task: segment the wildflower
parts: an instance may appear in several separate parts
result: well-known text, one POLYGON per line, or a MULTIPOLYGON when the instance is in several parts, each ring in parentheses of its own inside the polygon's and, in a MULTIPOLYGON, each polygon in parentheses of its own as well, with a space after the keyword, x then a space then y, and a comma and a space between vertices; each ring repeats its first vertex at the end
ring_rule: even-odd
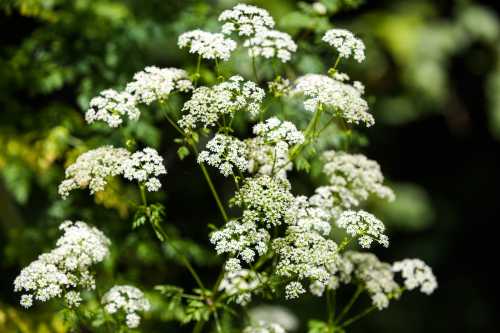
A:
POLYGON ((132 82, 128 83, 126 87, 126 92, 135 97, 137 102, 149 105, 155 101, 161 101, 166 100, 171 93, 175 91, 185 92, 192 89, 192 84, 188 77, 186 71, 175 68, 160 68, 153 66, 148 66, 142 71, 135 74, 132 82))
POLYGON ((275 177, 286 179, 287 177, 287 172, 293 168, 289 158, 289 145, 284 141, 279 141, 274 144, 270 143, 266 143, 262 136, 245 140, 248 158, 248 169, 250 173, 260 175, 277 176, 275 177))
POLYGON ((112 146, 104 146, 84 153, 77 158, 75 162, 68 167, 65 172, 66 179, 59 185, 59 194, 66 199, 71 191, 78 188, 89 188, 91 193, 102 191, 107 183, 107 177, 114 176, 121 174, 123 170, 122 167, 124 161, 129 158, 130 154, 126 149, 120 148, 116 148, 112 146))
POLYGON ((248 312, 250 319, 255 322, 266 322, 270 324, 273 323, 279 324, 281 326, 286 330, 292 331, 296 331, 299 326, 299 319, 287 308, 283 306, 262 304, 250 309, 248 312))
POLYGON ((203 31, 198 29, 192 31, 186 32, 180 35, 178 39, 178 45, 181 49, 189 47, 189 53, 195 53, 205 59, 220 59, 226 61, 230 58, 231 52, 235 50, 237 45, 236 42, 226 37, 220 33, 214 33, 203 31))
POLYGON ((305 139, 303 133, 297 129, 295 125, 291 122, 287 121, 282 121, 275 117, 267 119, 265 122, 261 122, 253 126, 253 133, 258 136, 263 138, 267 142, 276 143, 280 141, 285 141, 289 145, 302 144, 305 139))
POLYGON ((187 131, 194 130, 200 125, 205 128, 213 127, 221 117, 227 116, 232 117, 236 111, 247 111, 253 116, 258 115, 260 108, 260 104, 265 96, 264 90, 258 87, 254 82, 246 81, 240 76, 233 76, 226 81, 212 87, 200 87, 195 90, 190 100, 184 104, 182 111, 186 113, 178 122, 181 128, 187 131))
POLYGON ((292 54, 296 52, 297 46, 289 34, 274 30, 262 30, 253 37, 245 40, 243 46, 247 48, 249 56, 255 58, 261 56, 267 59, 277 57, 281 62, 286 63, 291 59, 292 54))
POLYGON ((422 260, 418 259, 406 259, 394 263, 391 269, 395 272, 401 272, 402 277, 404 278, 404 282, 405 286, 408 290, 412 290, 420 287, 420 291, 428 295, 432 294, 437 287, 437 281, 433 273, 431 268, 425 264, 422 260))
POLYGON ((372 214, 364 211, 353 211, 349 210, 342 213, 336 223, 338 227, 346 230, 347 234, 353 237, 359 237, 358 241, 361 247, 365 248, 369 248, 374 240, 385 247, 389 247, 389 241, 387 235, 384 234, 385 228, 384 224, 372 214))
POLYGON ((163 164, 163 159, 154 148, 145 148, 141 151, 138 151, 134 153, 127 159, 123 161, 123 177, 129 180, 135 180, 145 185, 148 191, 152 192, 160 190, 161 184, 157 177, 161 175, 166 174, 166 170, 163 164))
POLYGON ((319 2, 314 2, 312 5, 312 9, 319 15, 326 15, 327 11, 327 10, 326 6, 322 3, 318 1, 319 2))
POLYGON ((307 111, 314 112, 321 106, 327 108, 332 112, 334 116, 341 118, 348 123, 358 124, 362 123, 369 127, 374 124, 374 118, 368 111, 368 103, 363 99, 360 91, 351 85, 337 80, 321 74, 307 74, 296 79, 294 94, 302 94, 307 98, 304 102, 304 106, 307 111))
POLYGON ((266 10, 254 6, 242 4, 238 4, 230 10, 226 10, 221 13, 218 19, 220 22, 224 22, 222 28, 222 32, 227 35, 237 31, 239 36, 253 36, 263 31, 274 28, 275 23, 273 19, 266 10))
POLYGON ((290 192, 290 185, 288 181, 283 179, 275 178, 264 175, 254 178, 247 178, 245 182, 235 195, 231 200, 231 205, 244 207, 248 210, 255 212, 259 217, 259 221, 267 228, 281 224, 288 209, 294 200, 293 196, 290 192))
POLYGON ((276 323, 272 323, 264 321, 257 321, 257 322, 253 324, 250 326, 248 326, 243 329, 243 333, 286 333, 285 329, 280 325, 276 323))
POLYGON ((331 46, 335 48, 339 53, 339 57, 344 58, 348 58, 352 55, 356 61, 360 62, 364 61, 365 57, 365 46, 363 42, 359 39, 354 36, 354 34, 347 30, 343 29, 331 29, 326 32, 323 37, 322 40, 327 43, 331 46))
POLYGON ((301 297, 299 296, 303 294, 306 292, 301 283, 297 281, 293 281, 289 283, 288 283, 285 288, 285 298, 288 299, 295 299, 301 297))
POLYGON ((226 177, 234 173, 233 167, 242 172, 248 171, 249 162, 247 158, 246 144, 235 137, 223 134, 217 134, 206 144, 206 150, 202 151, 198 156, 198 163, 205 163, 219 169, 222 174, 226 177))
POLYGON ((275 80, 268 82, 268 89, 275 97, 286 96, 290 94, 291 88, 290 80, 286 79, 284 79, 280 76, 278 76, 275 80))
POLYGON ((69 307, 78 307, 82 301, 80 293, 76 291, 70 291, 66 293, 65 297, 66 305, 67 303, 69 307))
POLYGON ((328 236, 330 232, 331 228, 329 221, 331 217, 328 212, 320 207, 314 207, 306 196, 300 196, 295 198, 294 202, 287 212, 286 220, 288 224, 295 225, 306 230, 315 231, 324 236, 328 236))
POLYGON ((142 312, 149 311, 150 307, 150 303, 145 297, 142 291, 135 287, 127 285, 115 285, 107 292, 103 296, 101 301, 107 313, 111 314, 115 314, 119 312, 125 314, 126 325, 130 328, 135 328, 139 326, 141 319, 137 312, 142 312))
POLYGON ((237 304, 244 305, 248 304, 251 300, 253 293, 260 289, 267 280, 265 275, 245 269, 234 271, 230 271, 226 272, 222 281, 219 287, 219 291, 224 291, 228 296, 232 296, 237 304))
POLYGON ((99 121, 103 121, 113 128, 120 126, 123 122, 123 118, 126 116, 131 120, 136 120, 140 117, 140 112, 136 105, 136 101, 134 96, 127 92, 118 92, 112 89, 108 89, 101 92, 99 96, 95 97, 90 101, 89 108, 85 115, 86 122, 90 124, 99 121))
MULTIPOLYGON (((261 256, 267 252, 268 248, 268 244, 270 237, 269 233, 264 228, 258 228, 257 224, 259 217, 256 212, 245 210, 241 221, 235 220, 227 222, 221 230, 213 232, 210 238, 211 243, 215 245, 216 250, 218 255, 226 253, 234 257, 239 257, 247 263, 252 263, 255 259, 255 254, 261 256)), ((235 262, 232 262, 229 266, 236 267, 235 262)))

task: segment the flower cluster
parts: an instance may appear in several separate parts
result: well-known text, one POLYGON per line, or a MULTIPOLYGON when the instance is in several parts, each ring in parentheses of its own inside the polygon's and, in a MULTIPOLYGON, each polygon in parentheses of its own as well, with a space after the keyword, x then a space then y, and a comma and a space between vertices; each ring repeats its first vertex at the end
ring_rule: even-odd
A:
POLYGON ((103 190, 107 183, 107 178, 113 176, 120 175, 123 171, 123 162, 129 158, 130 154, 126 149, 120 148, 116 148, 112 146, 106 146, 88 151, 80 155, 73 164, 68 167, 65 172, 65 180, 59 186, 59 194, 66 199, 71 191, 78 188, 89 188, 92 194, 103 190))
MULTIPOLYGON (((255 259, 256 252, 260 257, 267 252, 270 235, 266 230, 257 226, 259 218, 258 214, 249 210, 245 210, 240 221, 236 220, 228 221, 222 229, 211 233, 210 242, 214 245, 218 255, 226 253, 234 257, 238 257, 246 263, 252 263, 255 259)), ((237 261, 233 260, 225 266, 227 270, 239 269, 240 263, 239 258, 237 261)))
POLYGON ((212 87, 200 87, 195 90, 190 100, 185 103, 182 110, 185 113, 178 122, 181 128, 187 131, 194 130, 200 125, 205 128, 214 126, 221 117, 227 116, 232 117, 235 112, 247 110, 253 116, 258 115, 260 108, 260 104, 265 96, 264 90, 258 87, 254 82, 246 81, 240 76, 232 76, 226 81, 212 87))
POLYGON ((226 37, 220 33, 214 33, 203 31, 198 29, 192 31, 186 32, 180 35, 178 39, 178 45, 181 49, 188 47, 190 53, 195 53, 205 59, 220 59, 226 61, 230 58, 231 52, 235 50, 237 45, 236 42, 226 37))
POLYGON ((202 151, 198 156, 198 163, 205 163, 219 169, 222 174, 226 177, 234 173, 233 167, 242 172, 248 171, 249 165, 247 157, 247 151, 246 144, 235 137, 223 134, 217 134, 206 144, 206 150, 202 151))
POLYGON ((128 93, 134 97, 137 103, 148 105, 156 101, 161 101, 166 100, 171 93, 175 91, 185 92, 192 89, 192 84, 188 77, 186 71, 175 68, 159 68, 155 66, 148 66, 142 71, 135 74, 132 81, 128 83, 125 90, 128 93))
POLYGON ((291 58, 292 54, 297 51, 297 46, 289 34, 275 30, 264 30, 261 31, 253 37, 245 40, 243 46, 248 48, 248 53, 250 57, 257 57, 261 56, 268 59, 276 57, 284 63, 288 62, 291 58))
POLYGON ((328 236, 330 234, 331 228, 330 222, 331 216, 328 211, 320 207, 315 206, 306 196, 298 196, 288 210, 286 219, 287 223, 294 225, 309 231, 315 231, 324 236, 328 236))
POLYGON ((290 191, 290 184, 286 179, 274 178, 264 175, 253 178, 248 178, 246 181, 231 200, 231 204, 236 206, 243 207, 247 210, 255 212, 259 217, 259 221, 267 228, 281 224, 285 217, 288 209, 293 202, 294 198, 290 191))
POLYGON ((112 287, 109 291, 104 294, 101 301, 107 313, 111 314, 115 314, 119 313, 125 316, 125 323, 130 328, 135 328, 139 326, 141 319, 137 312, 142 312, 149 311, 150 307, 150 303, 145 297, 142 291, 135 287, 126 285, 117 285, 112 287))
POLYGON ((136 101, 133 95, 127 92, 119 92, 112 89, 108 89, 101 92, 99 96, 92 98, 85 116, 86 121, 90 124, 99 121, 103 121, 113 128, 120 126, 123 121, 123 117, 126 116, 131 120, 136 120, 140 117, 140 112, 136 105, 136 101))
POLYGON ((287 121, 282 121, 275 117, 272 117, 263 122, 254 125, 253 129, 253 133, 258 136, 263 138, 266 143, 276 143, 280 141, 285 141, 289 145, 302 144, 305 139, 303 133, 297 129, 295 125, 291 122, 287 121))
POLYGON ((400 272, 404 280, 405 287, 409 290, 415 289, 419 287, 421 292, 430 295, 437 287, 437 281, 432 271, 433 270, 420 259, 406 259, 394 263, 391 269, 395 272, 400 272))
POLYGON ((296 331, 299 327, 299 320, 296 315, 287 308, 287 307, 279 305, 259 304, 248 311, 251 322, 260 322, 275 323, 281 325, 285 330, 296 331))
POLYGON ((361 123, 369 127, 374 124, 374 118, 368 111, 368 104, 363 98, 359 88, 356 88, 351 85, 320 74, 307 74, 298 78, 295 83, 294 94, 302 94, 307 98, 304 102, 304 106, 307 111, 314 112, 320 107, 326 107, 332 112, 334 116, 341 118, 348 123, 359 124, 361 123))
POLYGON ((349 210, 342 213, 336 223, 338 227, 346 230, 347 234, 353 237, 359 237, 358 241, 361 247, 366 248, 370 248, 373 241, 377 242, 385 247, 389 247, 389 241, 388 236, 384 234, 385 228, 384 224, 372 214, 364 211, 355 211, 349 210))
POLYGON ((331 46, 335 48, 339 53, 339 57, 348 58, 352 55, 356 61, 361 62, 365 59, 365 46, 363 42, 359 39, 355 37, 353 33, 347 30, 343 29, 331 29, 326 32, 322 38, 323 41, 327 43, 331 46))
POLYGON ((258 291, 267 281, 267 277, 263 274, 257 273, 251 270, 242 269, 240 270, 232 270, 225 273, 224 277, 219 286, 219 290, 225 292, 229 296, 234 297, 234 299, 237 304, 244 305, 248 304, 251 300, 252 294, 258 291))
POLYGON ((81 300, 78 288, 95 289, 95 281, 90 269, 92 265, 99 263, 108 255, 110 242, 101 231, 82 222, 65 221, 59 228, 65 233, 58 239, 55 249, 41 255, 34 261, 24 268, 14 282, 14 288, 16 292, 22 291, 26 292, 21 297, 21 306, 30 307, 33 303, 33 299, 44 302, 56 297, 64 296, 69 307, 78 306, 81 300))
POLYGON ((254 6, 242 4, 238 4, 230 10, 226 10, 221 13, 219 17, 219 21, 224 23, 221 31, 225 34, 229 34, 236 32, 241 36, 253 36, 263 31, 274 28, 275 23, 273 19, 266 10, 254 6))
POLYGON ((259 321, 249 326, 248 326, 243 329, 243 333, 286 333, 285 329, 280 325, 276 323, 270 323, 266 321, 259 321))
POLYGON ((163 164, 163 159, 154 148, 145 148, 141 151, 138 151, 134 153, 127 159, 123 161, 123 177, 132 181, 136 180, 141 184, 145 185, 148 191, 152 192, 160 190, 161 184, 157 177, 161 175, 166 174, 166 170, 163 164))

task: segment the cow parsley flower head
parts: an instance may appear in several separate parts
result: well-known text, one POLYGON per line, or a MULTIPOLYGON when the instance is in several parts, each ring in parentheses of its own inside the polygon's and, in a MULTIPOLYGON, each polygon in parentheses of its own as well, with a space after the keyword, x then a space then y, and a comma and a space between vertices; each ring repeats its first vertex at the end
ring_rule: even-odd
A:
POLYGON ((432 294, 437 287, 438 286, 437 281, 432 271, 433 270, 420 259, 406 259, 401 261, 395 262, 392 267, 393 272, 400 272, 404 280, 405 287, 409 290, 412 290, 420 287, 420 291, 428 295, 432 294))
POLYGON ((265 122, 261 122, 253 126, 253 133, 258 136, 263 138, 266 143, 276 143, 280 141, 284 141, 289 145, 302 144, 305 139, 303 133, 297 129, 295 125, 291 122, 287 121, 282 121, 275 117, 267 119, 265 122))
POLYGON ((141 151, 138 151, 134 153, 127 159, 123 161, 123 177, 130 180, 135 180, 146 186, 147 190, 151 192, 160 190, 161 184, 157 177, 166 173, 166 169, 163 163, 163 159, 154 148, 145 148, 141 151))
POLYGON ((90 289, 95 288, 95 281, 90 269, 92 265, 101 262, 109 252, 110 241, 97 229, 82 222, 65 221, 59 228, 65 232, 58 240, 54 249, 47 253, 41 254, 37 259, 24 268, 14 282, 14 292, 22 291, 26 293, 21 296, 21 305, 25 307, 31 307, 34 300, 45 302, 56 297, 64 297, 68 306, 73 307, 78 306, 81 300, 80 294, 77 288, 90 289))
POLYGON ((230 58, 231 52, 235 50, 237 45, 236 42, 226 37, 220 33, 212 33, 197 29, 192 31, 186 32, 180 35, 178 39, 178 45, 181 49, 188 47, 189 49, 189 53, 195 53, 205 59, 219 59, 226 61, 230 58))
POLYGON ((198 163, 205 163, 219 169, 222 174, 226 177, 234 173, 233 167, 242 172, 248 171, 249 163, 247 156, 247 151, 246 144, 235 137, 223 134, 217 134, 206 144, 206 150, 202 151, 198 156, 198 163))
POLYGON ((373 241, 377 242, 385 247, 389 247, 389 241, 388 236, 384 234, 385 228, 384 224, 372 214, 364 211, 355 211, 349 210, 342 213, 336 223, 339 228, 345 229, 348 235, 355 237, 359 237, 358 241, 361 247, 366 248, 370 248, 373 241))
MULTIPOLYGON (((264 255, 268 249, 268 243, 270 239, 269 233, 264 229, 257 226, 259 220, 259 216, 256 212, 245 210, 241 221, 233 220, 226 223, 223 228, 212 233, 210 239, 211 243, 215 245, 216 252, 220 255, 226 253, 238 260, 238 265, 240 265, 240 259, 247 263, 251 263, 255 261, 256 254, 260 256, 264 255)), ((228 267, 238 268, 234 260, 226 266, 226 270, 228 267)))
POLYGON ((186 71, 175 68, 160 68, 153 66, 148 66, 142 71, 135 74, 132 82, 128 83, 126 87, 126 92, 135 97, 137 102, 149 105, 154 102, 166 100, 171 93, 175 91, 185 92, 192 89, 192 84, 188 77, 186 71))
POLYGON ((361 91, 347 83, 339 81, 324 75, 318 74, 307 74, 298 78, 295 83, 294 94, 302 94, 307 98, 304 102, 304 107, 307 111, 314 112, 320 107, 328 108, 338 117, 344 119, 347 123, 358 124, 363 124, 370 128, 374 123, 374 118, 368 111, 368 103, 363 99, 361 91))
POLYGON ((90 124, 98 121, 102 121, 108 124, 108 126, 114 128, 119 126, 123 123, 123 119, 125 116, 132 120, 136 120, 140 117, 140 112, 136 105, 136 101, 134 96, 127 92, 119 92, 112 89, 108 89, 101 92, 99 96, 92 98, 85 116, 86 121, 90 124))
POLYGON ((288 62, 291 58, 292 54, 296 52, 297 46, 289 34, 275 30, 262 30, 251 38, 245 40, 243 46, 247 48, 249 56, 255 58, 260 56, 268 59, 273 58, 277 58, 284 63, 288 62))
POLYGON ((247 36, 245 37, 253 36, 261 32, 274 28, 275 24, 274 20, 266 10, 251 5, 239 4, 229 10, 226 10, 221 13, 218 19, 220 22, 224 22, 222 29, 223 34, 230 34, 234 32, 237 32, 239 36, 247 36))
POLYGON ((250 326, 248 326, 243 329, 243 333, 286 333, 285 329, 280 325, 276 323, 272 323, 265 321, 257 321, 257 322, 253 324, 250 326))
POLYGON ((142 291, 135 287, 126 285, 116 285, 103 295, 101 301, 107 313, 112 314, 121 313, 125 315, 126 325, 130 328, 135 328, 139 326, 141 318, 137 313, 149 311, 150 307, 150 303, 145 297, 142 291))
POLYGON ((290 184, 286 179, 274 178, 265 175, 254 178, 247 178, 245 182, 232 198, 230 203, 235 206, 244 207, 248 210, 255 212, 259 217, 259 221, 267 228, 274 226, 280 225, 285 217, 287 211, 293 202, 294 198, 290 191, 290 184))
POLYGON ((330 221, 331 216, 329 212, 319 207, 313 206, 307 197, 303 196, 296 197, 294 202, 287 212, 286 222, 290 224, 295 225, 306 230, 315 231, 324 236, 329 236, 331 229, 330 221))
POLYGON ((236 303, 243 306, 251 302, 252 294, 259 290, 267 280, 267 278, 264 274, 253 272, 255 271, 244 269, 236 270, 226 272, 219 286, 219 291, 224 291, 227 295, 232 297, 236 303))
POLYGON ((364 61, 365 57, 365 46, 363 42, 359 39, 355 37, 353 33, 347 30, 343 29, 331 29, 326 32, 323 37, 322 40, 327 43, 331 46, 335 48, 339 53, 339 57, 344 58, 348 58, 352 55, 356 61, 360 62, 364 61))
POLYGON ((301 283, 297 281, 293 281, 289 283, 288 283, 285 288, 285 298, 288 299, 296 299, 306 292, 306 291, 301 283))
POLYGON ((221 117, 227 116, 232 117, 236 111, 248 111, 251 116, 256 116, 259 112, 261 103, 265 96, 264 90, 258 87, 257 84, 251 81, 246 81, 240 76, 232 76, 226 81, 212 87, 200 87, 195 90, 190 100, 185 103, 182 110, 185 113, 178 122, 181 128, 187 131, 194 130, 200 126, 206 128, 214 126, 221 117))
POLYGON ((122 173, 122 166, 124 161, 129 158, 130 154, 126 149, 120 148, 116 148, 112 146, 104 146, 84 153, 77 158, 75 162, 68 167, 65 172, 66 179, 59 185, 59 194, 66 199, 71 191, 78 188, 89 188, 91 193, 102 191, 107 183, 107 178, 118 175, 122 173))
POLYGON ((348 251, 344 254, 344 258, 351 262, 353 268, 352 271, 352 279, 362 284, 370 296, 373 304, 375 306, 380 310, 387 307, 391 298, 397 298, 400 294, 400 287, 394 280, 394 276, 390 264, 382 262, 374 255, 370 253, 348 251))
POLYGON ((279 141, 274 144, 270 142, 266 142, 264 138, 260 137, 248 139, 245 142, 247 147, 247 151, 249 163, 249 172, 253 174, 262 175, 274 176, 285 179, 287 178, 287 172, 293 168, 289 158, 289 145, 284 141, 279 141))
POLYGON ((277 238, 273 241, 272 246, 278 257, 278 262, 276 268, 276 274, 282 278, 294 280, 292 287, 286 286, 287 299, 294 295, 287 289, 291 288, 296 291, 301 289, 295 288, 303 280, 308 280, 312 283, 318 281, 319 284, 326 285, 330 277, 330 272, 335 265, 337 258, 337 245, 333 240, 327 239, 318 233, 298 226, 289 226, 286 232, 286 236, 281 238, 277 238))

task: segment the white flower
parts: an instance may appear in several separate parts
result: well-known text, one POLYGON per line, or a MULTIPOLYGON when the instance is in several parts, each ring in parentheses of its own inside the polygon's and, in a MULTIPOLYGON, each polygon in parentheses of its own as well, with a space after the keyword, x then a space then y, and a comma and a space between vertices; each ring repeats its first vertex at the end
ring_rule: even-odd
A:
POLYGON ((267 280, 266 276, 247 269, 243 269, 239 270, 226 272, 219 286, 219 290, 224 292, 228 295, 234 297, 236 303, 244 306, 251 301, 252 293, 256 291, 263 286, 263 285, 267 280))
POLYGON ((243 46, 248 48, 248 53, 250 57, 257 57, 261 56, 268 59, 271 58, 277 58, 284 63, 288 62, 291 58, 292 54, 296 52, 297 46, 289 34, 274 30, 262 30, 253 37, 245 40, 243 46))
POLYGON ((292 331, 296 331, 299 326, 299 319, 287 308, 282 306, 274 305, 261 304, 253 308, 248 311, 248 315, 253 322, 263 322, 279 324, 281 326, 286 330, 292 331))
POLYGON ((107 183, 107 178, 121 174, 123 161, 129 158, 130 154, 126 149, 120 148, 115 148, 112 146, 104 146, 84 153, 79 156, 76 161, 67 168, 65 174, 66 178, 59 186, 59 193, 63 198, 67 198, 70 191, 79 188, 89 188, 91 193, 102 191, 107 183))
POLYGON ((117 127, 122 124, 124 116, 126 116, 131 120, 136 120, 140 117, 140 112, 136 105, 136 101, 133 95, 132 95, 127 92, 118 92, 112 89, 108 89, 101 92, 99 96, 93 98, 90 102, 89 108, 85 115, 86 122, 90 124, 98 121, 102 121, 106 123, 112 128, 117 127))
POLYGON ((68 291, 65 296, 65 300, 68 306, 71 307, 78 307, 82 301, 80 293, 76 291, 68 291))
POLYGON ((365 59, 365 46, 363 42, 359 39, 354 36, 350 31, 343 29, 331 29, 326 32, 323 37, 322 40, 327 43, 334 48, 339 52, 339 56, 343 58, 348 58, 352 55, 356 61, 361 62, 365 59))
POLYGON ((181 49, 184 48, 189 47, 189 52, 198 54, 205 59, 220 59, 226 61, 230 58, 231 52, 235 50, 237 45, 236 42, 226 37, 220 33, 214 33, 203 31, 199 29, 187 32, 180 35, 178 39, 178 45, 181 49))
POLYGON ((192 89, 192 84, 188 77, 186 71, 175 68, 159 68, 154 66, 150 66, 134 75, 133 81, 127 84, 126 88, 126 92, 135 97, 136 101, 147 105, 159 100, 160 101, 166 100, 171 93, 175 91, 179 91, 184 92, 192 89))
POLYGON ((114 314, 120 311, 124 313, 126 317, 126 325, 130 328, 135 328, 139 326, 141 317, 136 313, 149 311, 150 307, 150 303, 145 297, 142 291, 135 287, 126 285, 116 285, 103 295, 101 301, 106 311, 110 314, 114 314))
POLYGON ((307 111, 315 112, 318 107, 326 107, 334 116, 342 118, 348 123, 358 124, 362 123, 369 127, 374 124, 374 118, 368 111, 368 104, 363 98, 359 88, 356 88, 351 85, 337 80, 321 74, 307 74, 296 79, 294 94, 302 94, 309 99, 304 100, 304 106, 307 111))
POLYGON ((297 129, 295 125, 291 122, 287 121, 282 121, 275 117, 267 119, 265 122, 261 122, 253 126, 253 133, 258 136, 263 138, 266 143, 276 143, 281 141, 285 141, 289 145, 302 144, 305 139, 303 133, 297 129))
POLYGON ((218 19, 221 22, 225 22, 222 28, 222 32, 225 34, 230 34, 236 31, 241 36, 252 36, 259 33, 264 30, 273 29, 275 24, 273 19, 266 10, 254 6, 242 4, 238 4, 230 10, 226 10, 221 13, 218 19))
POLYGON ((243 333, 286 333, 285 329, 280 325, 276 323, 272 323, 265 321, 257 321, 257 322, 253 324, 250 326, 248 326, 243 329, 243 333))
POLYGON ((420 259, 406 259, 394 263, 392 269, 395 272, 400 272, 404 280, 405 287, 409 290, 415 289, 419 287, 421 292, 430 295, 437 287, 437 281, 432 271, 433 270, 420 259))
POLYGON ((254 212, 259 216, 258 221, 267 228, 281 224, 290 206, 293 202, 294 198, 290 191, 290 185, 288 181, 283 179, 275 178, 264 175, 254 178, 247 178, 245 182, 230 201, 231 205, 243 207, 254 212))
POLYGON ((306 196, 300 196, 295 198, 294 202, 287 212, 286 220, 288 224, 292 224, 309 231, 315 231, 324 236, 328 236, 330 234, 331 228, 330 222, 331 216, 329 212, 320 207, 314 207, 306 196))
MULTIPOLYGON (((255 259, 257 253, 260 257, 268 251, 268 244, 270 237, 269 233, 264 228, 258 228, 257 224, 259 220, 258 214, 252 211, 244 210, 241 221, 233 220, 226 223, 222 229, 211 233, 210 242, 215 245, 216 251, 218 255, 226 253, 234 257, 239 257, 244 261, 251 264, 255 259)), ((234 261, 230 266, 236 267, 234 261)))
POLYGON ((123 161, 123 177, 130 180, 135 180, 146 185, 148 191, 158 191, 161 185, 157 177, 161 175, 166 174, 166 170, 163 164, 163 159, 154 148, 145 148, 141 151, 138 151, 134 153, 127 159, 123 161))
POLYGON ((291 281, 293 282, 288 283, 285 288, 285 295, 286 299, 295 299, 301 297, 299 296, 303 294, 306 292, 304 288, 300 282, 296 281, 291 281))
POLYGON ((202 151, 198 156, 198 163, 207 163, 207 164, 220 169, 221 173, 226 177, 232 174, 238 174, 233 171, 233 167, 242 172, 248 171, 249 163, 247 156, 247 149, 245 143, 234 137, 223 134, 217 134, 206 144, 206 150, 202 151))
POLYGON ((32 306, 33 304, 33 296, 31 295, 23 295, 21 296, 20 305, 24 307, 24 308, 28 308, 32 306))
POLYGON ((388 236, 384 234, 385 228, 384 224, 372 214, 364 211, 353 211, 349 210, 342 213, 336 223, 339 228, 345 229, 348 235, 355 237, 359 237, 358 241, 362 248, 369 248, 374 240, 385 247, 389 247, 389 241, 388 236))
POLYGON ((315 12, 320 15, 325 15, 327 13, 327 9, 325 5, 323 3, 319 2, 316 2, 312 4, 312 7, 315 12))
POLYGON ((235 112, 247 110, 251 116, 256 116, 259 112, 260 108, 260 104, 265 96, 264 90, 258 87, 254 82, 246 81, 240 76, 233 76, 226 81, 212 87, 201 87, 196 89, 193 93, 191 99, 184 104, 182 111, 186 113, 178 122, 181 128, 187 131, 196 129, 200 125, 205 128, 215 126, 220 118, 228 116, 231 118, 235 112))

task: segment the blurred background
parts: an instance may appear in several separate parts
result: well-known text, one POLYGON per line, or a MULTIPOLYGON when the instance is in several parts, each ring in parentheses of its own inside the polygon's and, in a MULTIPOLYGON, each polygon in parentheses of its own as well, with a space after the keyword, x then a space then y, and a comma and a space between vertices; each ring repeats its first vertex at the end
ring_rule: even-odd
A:
MULTIPOLYGON (((359 134, 359 151, 378 161, 398 197, 394 203, 370 202, 371 209, 387 224, 392 242, 390 249, 376 250, 381 259, 389 261, 419 256, 432 266, 441 286, 431 298, 411 293, 387 309, 354 326, 348 332, 498 332, 499 297, 496 268, 498 208, 500 175, 500 19, 496 1, 354 0, 322 0, 324 12, 310 2, 277 0, 250 2, 267 9, 276 19, 278 28, 301 40, 298 48, 307 51, 292 60, 289 70, 293 73, 326 71, 332 58, 318 42, 322 33, 332 27, 348 28, 363 39, 367 46, 367 60, 362 64, 347 63, 340 69, 366 84, 367 97, 378 124, 359 134)), ((64 168, 82 152, 107 142, 122 146, 125 138, 135 137, 139 144, 157 147, 165 157, 169 173, 165 180, 166 193, 155 198, 167 206, 166 222, 174 240, 200 268, 206 280, 214 279, 219 261, 207 241, 208 223, 220 225, 219 217, 203 179, 191 157, 181 161, 176 157, 177 147, 171 143, 176 134, 154 112, 144 113, 140 121, 118 131, 85 124, 83 115, 91 98, 106 87, 122 87, 135 73, 148 65, 193 69, 196 61, 176 47, 177 35, 193 28, 217 29, 216 15, 222 10, 233 6, 235 1, 93 0, 0 0, 0 332, 63 332, 60 317, 49 304, 38 305, 28 311, 21 310, 11 284, 21 268, 53 245, 59 234, 57 228, 64 219, 84 220, 101 228, 114 242, 112 258, 99 268, 102 280, 137 284, 146 291, 163 282, 193 287, 169 245, 161 247, 147 228, 131 233, 132 212, 122 198, 137 196, 125 183, 115 182, 120 194, 108 190, 92 198, 83 190, 63 202, 57 194, 57 186, 64 176, 64 168)), ((145 332, 171 331, 176 314, 158 310, 163 301, 158 294, 148 294, 155 309, 143 326, 145 332)), ((288 306, 303 323, 295 332, 305 332, 305 318, 320 318, 326 309, 317 300, 307 297, 288 306)), ((321 176, 313 164, 313 184, 298 173, 292 176, 297 189, 306 193, 321 182, 321 176)), ((249 73, 248 62, 238 55, 224 69, 249 73)), ((208 83, 214 80, 207 68, 203 79, 208 83)), ((224 189, 224 178, 216 180, 224 189)))

